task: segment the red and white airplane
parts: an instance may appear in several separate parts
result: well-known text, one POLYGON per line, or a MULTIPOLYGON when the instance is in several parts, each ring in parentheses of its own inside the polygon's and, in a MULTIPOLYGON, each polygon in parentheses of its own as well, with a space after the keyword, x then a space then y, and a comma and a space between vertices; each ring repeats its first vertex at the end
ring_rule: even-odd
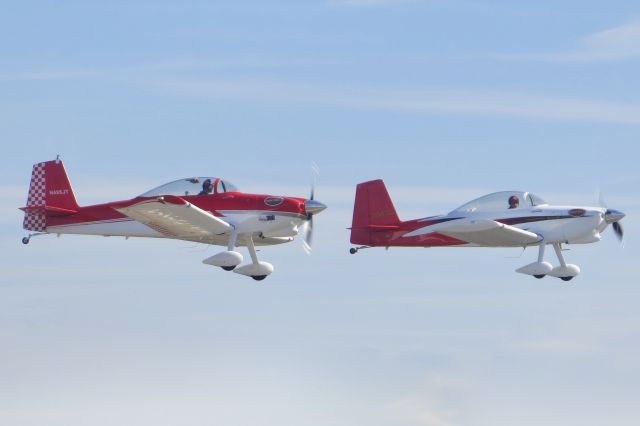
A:
POLYGON ((438 246, 493 247, 518 247, 539 246, 538 260, 516 270, 518 272, 540 278, 549 275, 568 281, 579 274, 580 268, 576 265, 566 263, 562 254, 562 244, 586 244, 600 241, 602 232, 610 223, 619 240, 623 238, 623 230, 619 222, 626 215, 619 211, 602 207, 558 206, 548 204, 535 194, 519 191, 507 191, 492 193, 471 201, 444 215, 405 221, 400 221, 382 179, 357 184, 350 243, 361 246, 349 249, 353 255, 361 248, 378 247, 434 247, 438 246), (544 260, 545 247, 552 244, 561 265, 554 267, 544 260))
POLYGON ((273 272, 273 267, 270 263, 258 260, 255 247, 291 242, 301 232, 305 234, 305 246, 310 248, 312 234, 313 216, 327 207, 314 199, 313 188, 309 199, 290 197, 241 193, 231 182, 215 177, 194 177, 177 180, 158 187, 132 199, 82 207, 78 205, 62 162, 60 159, 34 164, 26 207, 21 208, 25 213, 23 227, 36 233, 23 238, 22 243, 28 244, 31 236, 44 233, 136 237, 170 238, 208 244, 226 246, 227 250, 205 259, 203 263, 216 266, 261 280, 273 272), (234 249, 239 246, 247 246, 252 263, 238 267, 243 261, 243 255, 234 249))

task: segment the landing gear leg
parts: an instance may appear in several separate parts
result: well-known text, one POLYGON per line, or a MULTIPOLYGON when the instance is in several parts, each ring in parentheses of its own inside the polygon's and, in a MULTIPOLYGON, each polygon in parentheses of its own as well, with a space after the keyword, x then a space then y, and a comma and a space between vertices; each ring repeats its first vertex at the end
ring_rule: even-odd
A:
POLYGON ((236 245, 236 243, 238 235, 238 232, 235 228, 229 239, 228 245, 227 247, 228 251, 233 251, 236 245))
POLYGON ((259 281, 264 279, 273 272, 274 268, 270 263, 263 261, 259 261, 257 255, 252 235, 249 233, 247 234, 242 234, 244 239, 246 235, 246 242, 243 238, 243 243, 246 244, 248 250, 252 261, 251 263, 234 269, 234 272, 243 275, 252 277, 254 280, 259 281))
POLYGON ((255 247, 252 236, 250 235, 249 234, 247 241, 247 247, 253 264, 256 265, 260 262, 259 261, 257 257, 257 253, 255 247))
POLYGON ((228 250, 218 253, 215 255, 203 260, 203 263, 206 264, 219 267, 226 271, 236 270, 234 269, 243 262, 243 258, 242 254, 234 250, 238 236, 238 231, 234 228, 233 232, 229 237, 228 246, 228 250))
POLYGON ((546 244, 542 244, 539 246, 538 261, 540 263, 544 260, 544 256, 546 247, 546 244))
POLYGON ((369 248, 369 246, 361 246, 354 248, 350 248, 349 253, 351 254, 355 254, 360 250, 362 249, 369 248))
POLYGON ((566 267, 567 265, 562 254, 561 244, 556 242, 557 243, 553 243, 553 246, 556 254, 560 263, 561 267, 566 267))
MULTIPOLYGON (((539 248, 538 259, 538 263, 540 264, 544 261, 544 257, 546 246, 546 244, 540 244, 539 248)), ((542 279, 547 275, 545 274, 534 274, 533 276, 538 279, 542 279)))
MULTIPOLYGON (((252 236, 250 235, 248 236, 247 247, 249 252, 254 266, 259 267, 260 264, 257 255, 255 247, 252 236)), ((266 273, 265 275, 251 275, 251 276, 254 280, 259 281, 263 280, 267 277, 266 273)))
POLYGON ((565 281, 569 281, 580 273, 580 269, 577 265, 567 264, 562 254, 561 242, 557 242, 552 244, 556 254, 560 263, 560 266, 553 269, 550 273, 550 275, 557 277, 565 281))
MULTIPOLYGON (((235 247, 238 235, 238 233, 237 229, 234 229, 229 239, 228 246, 227 245, 228 252, 233 252, 235 247)), ((229 266, 222 266, 222 269, 226 271, 231 271, 235 269, 237 265, 231 265, 229 266)))

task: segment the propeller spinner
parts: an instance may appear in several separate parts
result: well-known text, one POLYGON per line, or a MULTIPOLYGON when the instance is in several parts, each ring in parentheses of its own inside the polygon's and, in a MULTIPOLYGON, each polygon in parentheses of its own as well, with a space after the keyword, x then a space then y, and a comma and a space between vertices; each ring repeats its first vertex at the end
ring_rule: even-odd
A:
POLYGON ((611 209, 607 209, 604 215, 605 222, 612 225, 613 230, 617 237, 620 242, 622 242, 624 234, 623 228, 619 222, 621 220, 625 217, 625 214, 617 210, 611 209))
POLYGON ((626 216, 623 212, 613 209, 608 208, 603 195, 600 189, 596 189, 596 195, 597 199, 600 206, 606 208, 604 215, 604 219, 607 224, 611 224, 614 232, 616 236, 620 243, 624 242, 623 241, 624 233, 622 226, 619 222, 626 216))

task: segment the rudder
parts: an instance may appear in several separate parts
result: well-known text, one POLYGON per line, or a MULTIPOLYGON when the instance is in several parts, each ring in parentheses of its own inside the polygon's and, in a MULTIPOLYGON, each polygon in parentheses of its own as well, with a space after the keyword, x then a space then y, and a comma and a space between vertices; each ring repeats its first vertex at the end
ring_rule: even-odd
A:
POLYGON ((367 245, 371 244, 370 232, 399 227, 400 221, 392 201, 382 179, 357 184, 351 232, 351 243, 367 245))

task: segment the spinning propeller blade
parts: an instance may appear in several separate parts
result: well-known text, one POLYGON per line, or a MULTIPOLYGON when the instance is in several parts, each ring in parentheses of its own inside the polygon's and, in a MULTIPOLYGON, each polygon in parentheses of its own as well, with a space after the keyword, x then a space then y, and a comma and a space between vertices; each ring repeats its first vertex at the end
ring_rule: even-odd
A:
POLYGON ((596 195, 596 200, 599 206, 605 208, 607 208, 607 205, 600 187, 597 187, 595 195, 596 195))
POLYGON ((608 208, 603 195, 600 189, 601 188, 597 188, 596 193, 598 204, 602 207, 607 209, 604 214, 604 219, 607 224, 611 224, 614 232, 618 240, 622 244, 623 242, 624 232, 622 227, 619 221, 625 217, 625 214, 620 211, 608 208))
POLYGON ((622 243, 623 242, 624 232, 622 227, 620 223, 618 222, 613 222, 612 225, 613 230, 617 237, 620 243, 622 243))
POLYGON ((303 231, 304 235, 303 244, 303 248, 307 254, 311 254, 312 250, 313 232, 313 218, 307 220, 303 225, 303 231))
POLYGON ((304 240, 303 241, 303 248, 309 255, 312 251, 313 231, 313 215, 320 212, 327 207, 323 204, 314 200, 315 194, 315 189, 317 177, 319 174, 319 168, 314 162, 311 166, 312 176, 312 181, 309 198, 305 203, 305 209, 307 213, 307 220, 303 225, 304 240))
POLYGON ((611 224, 614 232, 620 243, 622 243, 624 234, 623 228, 619 222, 625 217, 625 214, 620 211, 612 209, 607 209, 604 214, 604 219, 607 224, 611 224))

